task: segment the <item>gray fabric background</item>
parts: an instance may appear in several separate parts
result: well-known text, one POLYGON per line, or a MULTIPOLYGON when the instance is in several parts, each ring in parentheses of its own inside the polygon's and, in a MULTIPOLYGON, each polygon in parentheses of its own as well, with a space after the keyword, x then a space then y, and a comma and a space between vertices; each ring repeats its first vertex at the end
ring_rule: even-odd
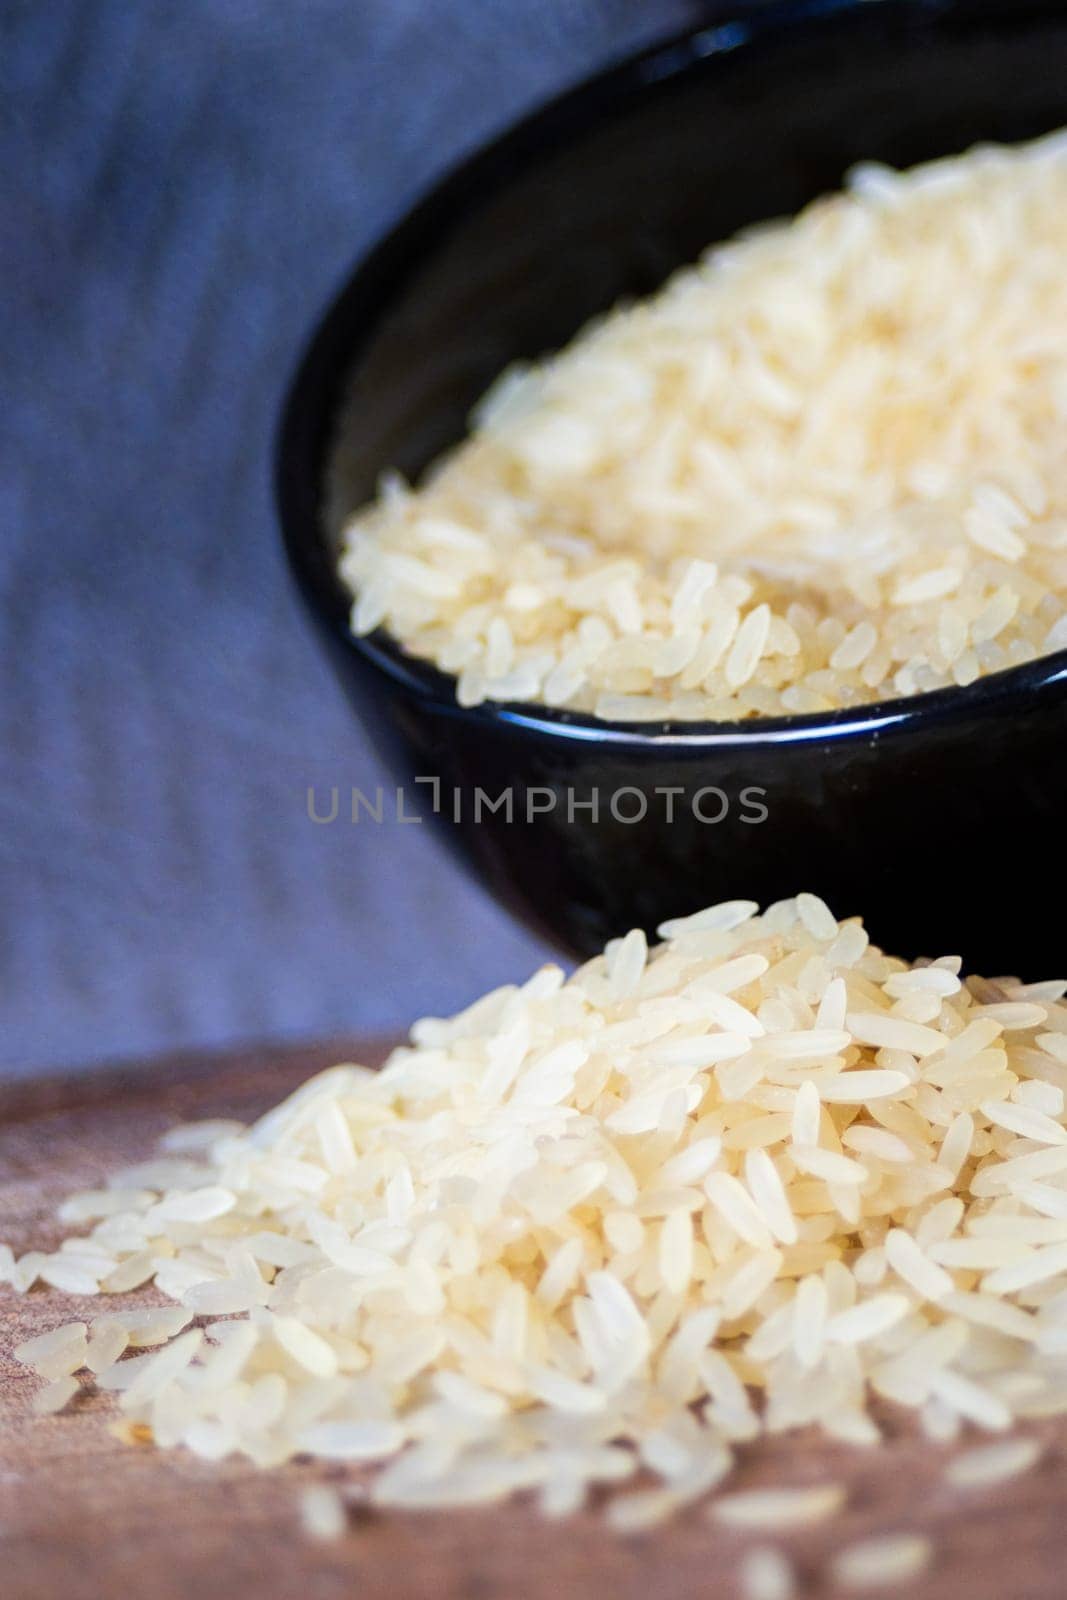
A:
POLYGON ((429 828, 314 827, 305 815, 306 786, 379 782, 375 762, 314 647, 281 565, 269 492, 269 445, 282 388, 313 318, 353 258, 445 165, 543 96, 709 8, 694 0, 30 0, 0 13, 0 372, 0 1075, 135 1056, 169 1047, 396 1026, 420 1011, 451 1007, 532 966, 543 953, 447 861, 429 828))

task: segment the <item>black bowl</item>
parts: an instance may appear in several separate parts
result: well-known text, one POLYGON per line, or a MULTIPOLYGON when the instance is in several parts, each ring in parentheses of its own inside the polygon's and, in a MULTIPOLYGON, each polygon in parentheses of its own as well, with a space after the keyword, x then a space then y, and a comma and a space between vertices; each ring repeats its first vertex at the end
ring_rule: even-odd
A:
POLYGON ((1067 762, 1067 651, 959 688, 837 713, 725 724, 619 725, 530 705, 458 706, 452 681, 380 633, 358 640, 348 629, 350 598, 334 570, 340 518, 370 497, 385 466, 413 476, 464 434, 469 408, 506 363, 551 351, 620 297, 648 293, 708 244, 758 220, 794 212, 864 158, 905 166, 987 141, 1023 140, 1067 123, 1067 13, 1062 3, 924 4, 894 0, 807 0, 705 28, 650 51, 584 84, 518 125, 443 181, 356 270, 323 321, 291 389, 279 441, 278 487, 288 558, 344 685, 406 785, 407 804, 436 804, 454 843, 494 892, 528 922, 577 954, 597 950, 609 936, 728 897, 766 901, 811 887, 843 915, 862 911, 875 938, 903 954, 958 952, 977 970, 1043 975, 1067 954, 1049 939, 1040 908, 1062 886, 1060 835, 1067 762))

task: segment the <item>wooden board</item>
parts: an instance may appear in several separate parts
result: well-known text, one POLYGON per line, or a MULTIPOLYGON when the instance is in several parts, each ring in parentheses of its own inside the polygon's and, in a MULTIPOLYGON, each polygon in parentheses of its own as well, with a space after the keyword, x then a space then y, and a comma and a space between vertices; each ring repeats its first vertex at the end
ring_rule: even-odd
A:
MULTIPOLYGON (((747 1541, 713 1526, 698 1508, 653 1535, 621 1541, 590 1514, 563 1524, 545 1524, 528 1506, 446 1515, 364 1515, 337 1545, 311 1545, 299 1531, 297 1489, 329 1473, 308 1464, 263 1474, 239 1464, 207 1465, 185 1455, 122 1445, 109 1433, 110 1399, 88 1394, 58 1418, 37 1419, 27 1410, 38 1381, 9 1358, 13 1344, 73 1316, 93 1315, 101 1303, 37 1291, 21 1299, 0 1287, 0 1595, 5 1600, 113 1600, 127 1592, 141 1600, 327 1600, 343 1596, 446 1600, 679 1600, 692 1596, 737 1597, 736 1564, 747 1541)), ((736 1484, 848 1481, 850 1506, 827 1529, 789 1538, 785 1545, 802 1575, 803 1597, 829 1595, 826 1560, 840 1542, 901 1529, 927 1532, 938 1548, 934 1567, 907 1593, 920 1600, 1060 1600, 1067 1591, 1067 1423, 1044 1425, 1047 1455, 1036 1471, 1007 1485, 964 1498, 940 1482, 945 1455, 897 1422, 877 1450, 849 1450, 806 1435, 759 1443, 746 1452, 736 1484)), ((343 1058, 378 1059, 382 1048, 337 1045, 168 1062, 124 1071, 47 1081, 0 1094, 0 1237, 18 1250, 55 1241, 54 1208, 65 1194, 148 1152, 157 1135, 177 1120, 220 1115, 252 1116, 276 1101, 311 1071, 343 1058)))

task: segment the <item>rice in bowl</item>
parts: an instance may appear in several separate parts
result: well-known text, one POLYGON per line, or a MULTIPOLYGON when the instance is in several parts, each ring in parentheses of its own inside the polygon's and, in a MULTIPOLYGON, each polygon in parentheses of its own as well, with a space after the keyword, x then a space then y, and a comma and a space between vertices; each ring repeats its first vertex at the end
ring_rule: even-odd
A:
POLYGON ((341 573, 354 593, 353 628, 361 634, 382 626, 410 652, 455 675, 460 703, 524 699, 612 720, 725 720, 827 710, 954 686, 1067 647, 1067 468, 1060 438, 1067 414, 1067 139, 1059 134, 1024 147, 987 147, 902 174, 871 166, 855 171, 845 193, 818 202, 799 216, 714 249, 649 301, 613 312, 540 367, 506 373, 478 409, 472 434, 416 491, 388 476, 376 503, 353 516, 345 531, 341 573))

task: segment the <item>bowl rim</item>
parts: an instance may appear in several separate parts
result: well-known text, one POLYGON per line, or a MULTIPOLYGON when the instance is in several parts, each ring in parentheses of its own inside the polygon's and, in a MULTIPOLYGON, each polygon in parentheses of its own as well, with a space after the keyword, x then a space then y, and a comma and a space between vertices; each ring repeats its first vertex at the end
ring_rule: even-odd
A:
POLYGON ((969 5, 967 0, 781 0, 747 14, 728 13, 643 47, 535 106, 427 184, 406 211, 358 257, 318 320, 286 391, 275 444, 275 500, 289 567, 312 613, 336 642, 442 713, 491 726, 501 723, 551 736, 613 744, 701 748, 871 738, 888 729, 977 713, 1001 713, 1010 705, 1032 709, 1037 697, 1067 682, 1067 648, 975 679, 971 683, 825 711, 733 720, 605 720, 595 715, 526 701, 458 703, 455 677, 410 652, 382 627, 360 636, 350 627, 353 597, 336 568, 322 514, 324 478, 347 385, 384 314, 426 256, 462 226, 484 196, 504 186, 517 167, 529 169, 631 102, 697 76, 725 58, 791 31, 842 17, 896 17, 905 25, 1013 26, 1065 17, 1058 0, 1016 0, 969 5))

